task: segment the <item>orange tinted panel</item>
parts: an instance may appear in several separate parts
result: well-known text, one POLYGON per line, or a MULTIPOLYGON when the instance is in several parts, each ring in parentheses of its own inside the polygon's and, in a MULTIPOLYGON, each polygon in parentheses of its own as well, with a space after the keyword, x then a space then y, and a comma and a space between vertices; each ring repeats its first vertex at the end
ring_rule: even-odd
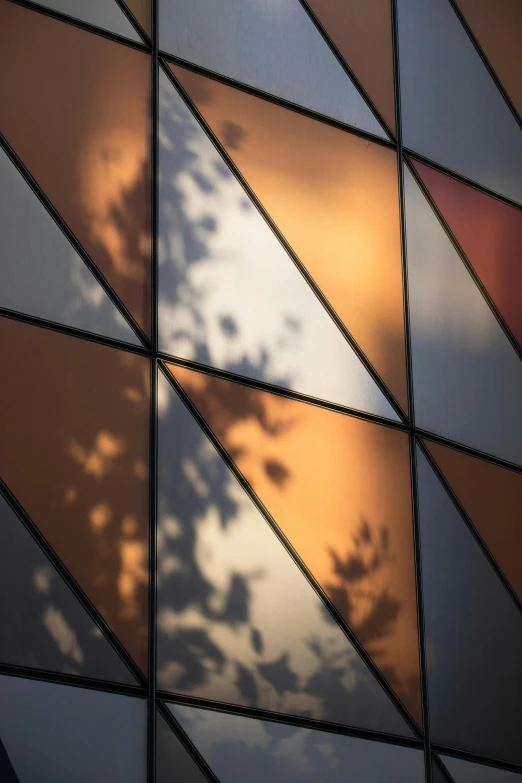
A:
POLYGON ((0 454, 0 475, 137 663, 146 671, 147 658, 149 361, 141 357, 0 317, 0 343, 2 347, 2 382, 0 386, 0 431, 2 435, 0 454))
POLYGON ((498 466, 483 460, 472 457, 457 450, 426 441, 427 446, 462 505, 514 589, 522 601, 522 571, 520 567, 520 553, 522 549, 522 474, 498 466))
POLYGON ((462 248, 506 322, 522 346, 522 211, 506 204, 435 170, 427 165, 412 161, 434 200, 462 248))
POLYGON ((391 7, 390 0, 326 0, 308 0, 308 3, 332 40, 390 127, 395 133, 395 114, 391 7))
POLYGON ((150 59, 148 55, 7 1, 0 0, 0 67, 3 77, 0 81, 0 129, 21 159, 145 332, 150 331, 150 238, 149 215, 150 191, 149 151, 150 142, 149 101, 150 59))
POLYGON ((280 527, 416 719, 420 722, 419 674, 408 436, 401 432, 175 366, 169 364, 169 369, 187 392, 280 527))
POLYGON ((456 0, 469 25, 518 111, 522 115, 522 48, 521 41, 522 19, 522 3, 518 0, 456 0))
POLYGON ((403 408, 407 410, 400 233, 398 206, 396 154, 391 150, 176 66, 170 66, 275 222, 403 408))

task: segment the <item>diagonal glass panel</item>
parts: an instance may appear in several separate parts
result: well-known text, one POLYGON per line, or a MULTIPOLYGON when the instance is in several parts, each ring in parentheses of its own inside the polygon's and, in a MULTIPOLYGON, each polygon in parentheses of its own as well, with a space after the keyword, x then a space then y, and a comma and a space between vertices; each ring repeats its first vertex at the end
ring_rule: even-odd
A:
MULTIPOLYGON (((157 616, 158 638, 157 675, 159 688, 201 697, 412 737, 409 728, 361 658, 289 556, 281 543, 167 380, 160 373, 158 393, 159 404, 158 565, 157 616)), ((283 489, 288 468, 274 459, 265 464, 273 479, 283 489)))
POLYGON ((404 319, 397 162, 395 151, 176 66, 169 66, 317 285, 403 408, 407 411, 407 393, 404 336, 404 319))
POLYGON ((315 783, 320 780, 335 783, 348 780, 367 782, 385 780, 389 783, 424 783, 424 761, 422 751, 380 742, 375 742, 287 725, 183 706, 170 704, 169 708, 222 783, 264 783, 269 780, 273 783, 315 783))
POLYGON ((54 567, 2 496, 0 494, 0 593, 3 597, 0 603, 0 662, 137 685, 136 680, 54 567))
POLYGON ((388 138, 381 126, 303 8, 298 0, 277 0, 276 4, 261 0, 212 0, 159 0, 160 26, 160 48, 176 56, 294 103, 367 131, 383 138, 388 138))
POLYGON ((165 74, 160 72, 160 104, 159 335, 160 350, 178 357, 197 361, 333 402, 397 419, 396 414, 347 341, 289 257, 165 74))
POLYGON ((104 290, 4 152, 0 148, 0 250, 2 257, 0 272, 0 306, 137 345, 139 341, 130 327, 104 290))
POLYGON ((474 763, 470 761, 448 756, 441 755, 441 758, 453 777, 454 783, 520 783, 522 780, 522 775, 509 771, 493 767, 480 763, 474 763))
POLYGON ((39 5, 63 13, 75 18, 137 42, 142 41, 131 24, 118 6, 115 0, 79 0, 34 0, 39 5))
POLYGON ((522 615, 496 574, 422 452, 417 450, 423 592, 427 658, 427 677, 432 741, 449 747, 521 764, 522 754, 519 738, 519 728, 522 718, 522 706, 519 695, 522 684, 520 661, 522 654, 522 615))
POLYGON ((185 783, 207 783, 207 778, 200 769, 160 713, 156 711, 156 783, 177 783, 181 781, 185 783))
POLYGON ((522 463, 522 363, 409 170, 405 169, 405 195, 412 362, 416 425, 453 440, 516 463, 522 463))
POLYGON ((416 599, 413 551, 409 443, 406 433, 175 366, 168 367, 233 459, 275 521, 417 721, 421 722, 416 599))
POLYGON ((149 506, 148 493, 150 363, 146 358, 1 317, 0 332, 3 377, 0 386, 0 430, 3 438, 0 453, 0 476, 139 666, 146 672, 147 662, 148 531, 149 506))
POLYGON ((458 5, 471 29, 520 114, 522 114, 522 60, 520 44, 520 29, 522 29, 522 5, 516 0, 496 0, 492 2, 488 0, 456 0, 458 5))
POLYGON ((398 42, 400 57, 401 108, 404 146, 514 201, 522 202, 522 135, 518 124, 448 0, 398 0, 398 42))
POLYGON ((466 185, 451 177, 445 175, 431 167, 411 160, 422 179, 456 239, 509 327, 522 347, 522 266, 520 262, 520 248, 522 244, 522 211, 466 185))
POLYGON ((522 550, 522 474, 498 466, 490 462, 472 457, 455 449, 445 447, 430 441, 424 441, 460 502, 502 570, 522 601, 522 577, 519 554, 522 550))
POLYGON ((148 334, 150 327, 150 57, 146 54, 6 0, 0 0, 0 69, 6 76, 0 82, 0 130, 66 223, 141 327, 148 334))
POLYGON ((395 132, 395 112, 392 27, 392 10, 390 0, 350 0, 346 3, 335 0, 308 0, 309 5, 360 82, 393 132, 395 132))

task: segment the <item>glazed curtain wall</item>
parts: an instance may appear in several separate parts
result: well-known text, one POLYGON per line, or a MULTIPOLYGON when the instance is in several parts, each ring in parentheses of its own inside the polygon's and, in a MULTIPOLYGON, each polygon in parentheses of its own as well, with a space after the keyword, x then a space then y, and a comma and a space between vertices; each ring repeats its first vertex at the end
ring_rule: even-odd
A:
POLYGON ((522 49, 522 5, 515 0, 0 0, 0 342, 3 371, 0 386, 0 778, 9 781, 285 783, 423 783, 522 783, 522 576, 522 49))

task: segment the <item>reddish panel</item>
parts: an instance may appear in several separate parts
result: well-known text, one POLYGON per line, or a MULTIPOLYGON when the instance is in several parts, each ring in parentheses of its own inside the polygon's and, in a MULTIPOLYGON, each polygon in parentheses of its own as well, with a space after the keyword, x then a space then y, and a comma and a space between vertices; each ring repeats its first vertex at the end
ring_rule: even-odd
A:
POLYGON ((522 571, 520 567, 520 553, 522 549, 522 474, 503 468, 491 463, 427 440, 426 445, 470 518, 514 589, 522 601, 522 571))
POLYGON ((0 83, 0 130, 145 332, 150 332, 150 87, 150 59, 148 55, 7 1, 0 0, 0 69, 4 75, 0 83))
POLYGON ((417 625, 408 436, 399 431, 175 366, 169 364, 169 369, 189 395, 289 540, 417 721, 421 722, 417 625))
POLYGON ((403 408, 407 411, 407 397, 397 164, 395 151, 176 66, 170 66, 173 71, 263 204, 280 230, 403 408))
POLYGON ((518 111, 522 115, 522 3, 518 0, 456 0, 470 27, 518 111))
POLYGON ((435 170, 427 165, 415 161, 411 161, 424 182, 437 206, 473 267, 517 340, 522 346, 522 211, 506 204, 435 170))
POLYGON ((308 3, 332 40, 394 133, 395 129, 394 74, 393 65, 392 23, 390 0, 324 0, 308 0, 308 3))
POLYGON ((0 455, 0 475, 137 663, 146 671, 147 663, 149 386, 149 361, 142 357, 0 317, 0 338, 3 372, 0 387, 0 429, 2 436, 0 455))

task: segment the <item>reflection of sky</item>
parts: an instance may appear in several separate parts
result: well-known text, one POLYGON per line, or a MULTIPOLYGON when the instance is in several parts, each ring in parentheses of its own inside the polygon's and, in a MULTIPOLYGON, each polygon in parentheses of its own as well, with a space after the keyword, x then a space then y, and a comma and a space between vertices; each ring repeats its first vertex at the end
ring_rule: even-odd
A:
POLYGON ((146 778, 146 701, 122 695, 16 677, 0 676, 0 736, 20 783, 33 783, 37 781, 87 783, 95 781, 124 781, 128 783, 142 783, 146 778))
POLYGON ((522 364, 409 171, 405 168, 405 183, 409 282, 416 420, 417 425, 455 440, 515 462, 522 462, 522 364))
POLYGON ((0 151, 0 170, 3 182, 0 198, 2 265, 2 283, 0 289, 0 305, 8 308, 128 342, 138 344, 138 340, 117 309, 67 239, 18 173, 3 151, 0 151))
POLYGON ((395 414, 344 338, 311 290, 163 73, 161 77, 160 151, 161 191, 160 236, 160 348, 180 357, 204 362, 321 398, 395 419, 395 414))
POLYGON ((409 735, 409 730, 307 582, 169 384, 160 376, 158 579, 158 686, 203 697, 270 709, 409 735))
POLYGON ((0 657, 3 662, 136 684, 126 667, 64 582, 3 498, 0 495, 0 592, 5 598, 0 603, 0 657))
POLYGON ((444 763, 450 772, 455 783, 520 783, 521 776, 515 773, 481 764, 476 764, 469 761, 447 756, 441 756, 444 763))
POLYGON ((180 57, 288 100, 386 138, 383 130, 297 0, 222 0, 209 3, 204 0, 179 0, 175 3, 161 0, 160 48, 180 57), (223 25, 223 18, 230 21, 223 25))
POLYGON ((176 705, 169 705, 171 710, 217 776, 227 783, 287 783, 292 780, 301 783, 335 783, 348 780, 364 781, 364 783, 421 783, 424 779, 424 763, 422 751, 323 732, 176 705))

